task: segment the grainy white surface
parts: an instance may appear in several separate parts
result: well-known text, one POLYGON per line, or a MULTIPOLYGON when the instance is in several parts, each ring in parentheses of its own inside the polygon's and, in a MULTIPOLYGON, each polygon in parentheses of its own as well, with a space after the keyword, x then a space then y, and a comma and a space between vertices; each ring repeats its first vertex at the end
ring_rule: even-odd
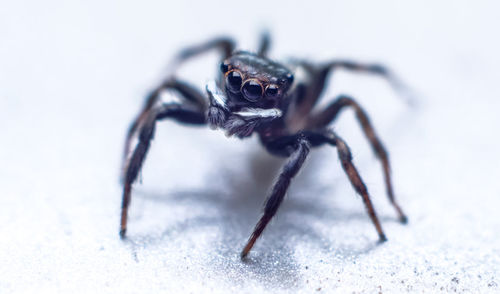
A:
MULTIPOLYGON (((353 1, 323 5, 283 2, 252 1, 243 3, 210 1, 172 5, 164 1, 144 1, 137 3, 122 1, 19 1, 0 4, 0 188, 0 293, 312 293, 352 293, 447 292, 494 293, 500 291, 500 246, 498 209, 500 205, 499 80, 500 56, 498 5, 493 1, 421 1, 411 4, 399 1, 353 1), (266 192, 282 162, 265 154, 255 138, 243 141, 225 138, 223 134, 201 128, 191 129, 167 122, 160 125, 140 183, 136 185, 129 223, 129 238, 125 243, 118 238, 120 190, 118 169, 125 129, 142 102, 144 95, 160 77, 170 57, 180 48, 225 32, 236 37, 243 48, 254 48, 259 30, 268 26, 274 38, 272 57, 300 56, 322 61, 334 56, 386 63, 419 93, 417 107, 407 107, 380 78, 340 73, 334 77, 324 102, 340 92, 352 94, 365 106, 391 154, 396 194, 411 221, 406 227, 398 224, 386 198, 380 168, 350 112, 345 112, 335 128, 351 145, 355 161, 367 183, 389 241, 381 246, 360 200, 352 190, 333 151, 325 147, 313 152, 300 176, 293 182, 288 198, 251 253, 249 263, 240 262, 238 255, 256 221, 266 192)), ((216 55, 187 64, 180 75, 202 86, 216 74, 216 55)))

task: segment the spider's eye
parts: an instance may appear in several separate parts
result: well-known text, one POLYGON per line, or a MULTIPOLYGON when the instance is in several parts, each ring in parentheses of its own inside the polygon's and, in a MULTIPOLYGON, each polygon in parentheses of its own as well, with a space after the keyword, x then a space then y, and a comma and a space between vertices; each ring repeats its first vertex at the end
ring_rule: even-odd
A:
POLYGON ((226 83, 229 89, 233 92, 239 92, 241 87, 242 82, 242 78, 241 74, 237 71, 230 71, 226 76, 226 83))
POLYGON ((287 82, 289 86, 290 85, 293 83, 294 79, 294 78, 293 74, 289 73, 291 74, 288 74, 286 78, 287 78, 287 82))
POLYGON ((278 96, 278 86, 273 84, 271 84, 266 88, 265 93, 266 97, 271 98, 276 98, 274 97, 278 96))
POLYGON ((220 69, 222 73, 226 73, 229 69, 229 63, 225 61, 221 63, 220 68, 220 69))
POLYGON ((250 101, 254 102, 261 98, 263 94, 263 88, 261 84, 258 81, 254 80, 249 80, 244 83, 244 84, 242 88, 243 93, 245 98, 250 101))

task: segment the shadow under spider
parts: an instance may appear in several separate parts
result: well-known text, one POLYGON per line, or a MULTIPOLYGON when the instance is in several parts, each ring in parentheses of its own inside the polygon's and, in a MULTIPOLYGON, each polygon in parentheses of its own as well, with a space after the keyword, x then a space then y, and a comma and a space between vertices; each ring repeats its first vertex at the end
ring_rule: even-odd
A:
MULTIPOLYGON (((369 222, 369 218, 364 210, 356 212, 347 211, 324 204, 334 197, 328 189, 315 183, 315 166, 324 163, 320 153, 317 157, 312 153, 300 174, 293 180, 287 197, 280 208, 273 222, 258 241, 249 258, 243 262, 239 259, 239 254, 259 217, 265 198, 285 160, 268 155, 262 149, 251 153, 247 159, 248 166, 242 166, 236 173, 234 168, 219 168, 216 174, 209 175, 223 182, 215 189, 208 189, 203 191, 185 190, 163 193, 142 190, 137 190, 136 197, 148 201, 160 202, 166 207, 183 205, 203 207, 216 212, 177 220, 174 224, 164 228, 159 234, 136 234, 128 237, 134 249, 165 241, 172 236, 171 231, 184 232, 205 227, 217 227, 222 232, 213 258, 209 258, 211 267, 216 271, 220 270, 232 280, 253 278, 266 285, 284 288, 289 288, 300 283, 300 265, 294 259, 294 242, 300 238, 320 246, 322 251, 337 258, 356 258, 369 252, 377 246, 375 238, 366 240, 353 249, 351 242, 343 243, 340 239, 335 245, 329 244, 330 239, 314 229, 308 220, 341 224, 349 221, 358 220, 369 222), (223 261, 220 256, 226 257, 223 261)), ((350 185, 343 174, 336 176, 332 170, 332 183, 346 181, 341 185, 350 185)), ((396 218, 382 217, 381 221, 396 221, 396 218)), ((330 164, 339 164, 332 155, 330 164)))

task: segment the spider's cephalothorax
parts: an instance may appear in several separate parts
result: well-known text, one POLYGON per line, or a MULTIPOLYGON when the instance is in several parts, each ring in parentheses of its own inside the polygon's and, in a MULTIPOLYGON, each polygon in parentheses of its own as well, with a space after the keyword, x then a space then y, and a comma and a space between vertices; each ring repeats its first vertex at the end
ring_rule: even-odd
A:
POLYGON ((255 131, 259 131, 266 127, 280 123, 289 103, 288 92, 292 85, 294 78, 292 72, 283 65, 272 61, 265 57, 257 54, 244 51, 237 51, 232 54, 221 63, 220 68, 222 75, 218 86, 215 82, 208 83, 207 87, 210 103, 207 113, 207 120, 212 127, 225 129, 228 136, 234 135, 241 138, 250 136, 255 131))
POLYGON ((293 81, 293 74, 285 66, 253 53, 242 51, 238 51, 222 62, 220 68, 224 76, 223 80, 224 88, 230 103, 236 106, 250 106, 262 108, 266 108, 279 107, 281 100, 286 94, 293 81))
POLYGON ((183 50, 175 60, 176 65, 210 50, 218 50, 224 55, 220 67, 221 76, 218 82, 212 81, 207 84, 205 94, 187 83, 178 79, 172 74, 148 95, 144 107, 131 125, 126 138, 123 166, 123 177, 124 183, 120 235, 125 238, 127 222, 127 215, 131 197, 132 185, 136 180, 145 158, 155 131, 155 125, 159 120, 172 119, 183 124, 198 125, 208 125, 214 129, 223 129, 227 135, 245 138, 257 132, 264 147, 272 154, 288 157, 288 161, 282 169, 265 203, 263 213, 241 254, 242 258, 246 256, 280 206, 292 178, 297 174, 312 147, 327 145, 336 147, 342 167, 356 192, 361 196, 381 242, 386 239, 370 199, 368 191, 352 161, 351 153, 346 143, 328 127, 343 109, 349 108, 353 109, 365 135, 382 164, 387 194, 398 215, 399 220, 403 223, 407 223, 407 218, 394 198, 391 181, 388 156, 367 115, 361 106, 354 99, 343 95, 338 97, 325 108, 317 109, 316 105, 326 84, 329 74, 339 68, 360 72, 376 74, 385 78, 394 86, 401 88, 401 85, 387 69, 379 65, 364 64, 342 60, 316 64, 305 61, 299 61, 285 65, 270 60, 267 56, 269 45, 269 37, 264 35, 259 50, 255 53, 234 50, 234 42, 227 38, 220 38, 183 50), (167 89, 175 90, 181 99, 181 103, 159 103, 160 92, 167 89), (138 142, 131 151, 132 137, 138 137, 138 142), (294 72, 301 72, 301 78, 294 78, 294 72))

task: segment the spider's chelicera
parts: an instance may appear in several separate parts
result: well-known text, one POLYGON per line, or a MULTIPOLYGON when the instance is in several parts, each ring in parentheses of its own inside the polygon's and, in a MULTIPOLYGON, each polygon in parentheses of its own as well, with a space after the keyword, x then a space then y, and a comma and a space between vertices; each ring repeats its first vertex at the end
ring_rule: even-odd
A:
POLYGON ((155 125, 159 120, 171 119, 184 124, 197 125, 209 125, 212 129, 223 129, 228 136, 244 138, 256 133, 264 147, 272 154, 288 158, 266 200, 263 213, 241 254, 242 258, 246 257, 266 226, 275 214, 283 200, 291 180, 297 173, 303 164, 311 148, 323 145, 329 145, 336 148, 342 167, 356 192, 361 196, 381 241, 385 242, 386 238, 372 204, 368 191, 352 161, 351 153, 347 144, 329 126, 338 116, 341 111, 348 108, 353 109, 364 133, 376 155, 382 164, 387 194, 398 215, 400 221, 406 224, 407 218, 395 200, 391 182, 388 156, 365 111, 354 99, 343 95, 338 97, 325 108, 319 110, 315 107, 326 84, 329 74, 338 69, 342 69, 379 75, 385 78, 395 87, 401 86, 387 69, 379 65, 365 64, 342 60, 333 61, 322 64, 316 64, 301 60, 284 65, 270 60, 267 56, 270 41, 267 35, 264 35, 257 53, 234 50, 234 42, 227 38, 221 38, 183 50, 175 60, 177 66, 187 60, 213 49, 222 52, 223 58, 220 67, 220 78, 207 84, 205 93, 171 75, 150 93, 143 108, 131 125, 126 138, 123 169, 123 196, 120 235, 125 238, 132 185, 136 180, 144 161, 155 131, 155 125), (162 91, 169 89, 177 92, 182 102, 178 103, 159 103, 159 97, 162 91), (135 135, 138 139, 136 145, 131 149, 132 139, 135 135))

